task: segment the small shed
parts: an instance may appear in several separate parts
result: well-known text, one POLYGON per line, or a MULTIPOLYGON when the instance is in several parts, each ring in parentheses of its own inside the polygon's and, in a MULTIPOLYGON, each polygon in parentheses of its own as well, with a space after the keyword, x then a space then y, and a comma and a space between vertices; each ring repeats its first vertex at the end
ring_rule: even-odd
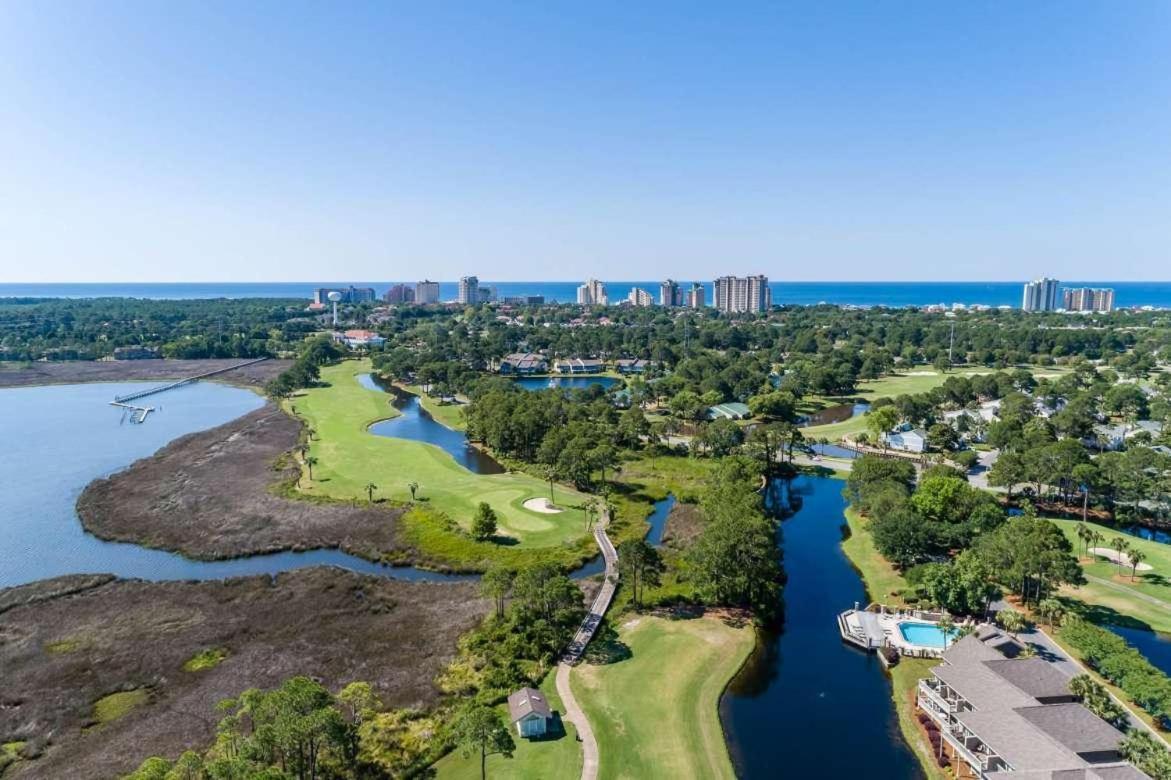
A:
POLYGON ((549 724, 552 718, 552 712, 544 695, 539 691, 529 687, 525 687, 515 692, 508 697, 508 704, 511 722, 515 725, 519 735, 526 738, 543 736, 548 732, 549 724))

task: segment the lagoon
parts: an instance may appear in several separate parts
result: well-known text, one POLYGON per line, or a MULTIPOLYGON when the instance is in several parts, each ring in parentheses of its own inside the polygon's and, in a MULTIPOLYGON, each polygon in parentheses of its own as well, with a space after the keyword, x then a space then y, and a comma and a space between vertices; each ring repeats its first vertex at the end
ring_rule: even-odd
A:
POLYGON ((608 389, 622 382, 619 378, 604 376, 556 376, 554 377, 523 377, 512 380, 518 385, 526 390, 533 391, 551 389, 586 389, 595 385, 608 389))

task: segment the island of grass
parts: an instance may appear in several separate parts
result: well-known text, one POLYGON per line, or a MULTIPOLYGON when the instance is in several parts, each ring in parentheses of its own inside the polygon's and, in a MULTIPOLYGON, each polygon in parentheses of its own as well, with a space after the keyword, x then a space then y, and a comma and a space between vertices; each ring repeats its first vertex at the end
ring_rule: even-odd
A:
POLYGON ((447 452, 431 444, 372 434, 368 429, 372 423, 399 416, 387 394, 361 386, 357 376, 371 372, 369 360, 358 360, 321 368, 321 385, 302 391, 286 403, 315 432, 308 443, 308 458, 313 458, 312 479, 306 468, 295 489, 303 495, 364 502, 368 500, 367 485, 375 484, 374 498, 403 502, 412 501, 411 483, 418 486, 414 497, 417 508, 403 516, 405 538, 425 555, 455 566, 480 569, 495 559, 517 564, 536 550, 569 566, 596 553, 586 528, 585 495, 563 486, 556 487, 555 502, 566 510, 556 514, 534 512, 523 507, 525 500, 549 494, 549 484, 523 473, 476 474, 459 465, 447 452), (495 540, 477 541, 466 534, 481 501, 490 505, 497 515, 498 531, 495 540))
POLYGON ((735 778, 718 713, 718 702, 726 686, 755 647, 755 632, 749 624, 735 625, 713 615, 682 620, 646 615, 630 617, 618 629, 619 641, 629 649, 629 657, 599 666, 588 663, 573 668, 570 685, 597 737, 599 758, 598 777, 604 780, 615 778, 735 778))
MULTIPOLYGON (((487 773, 490 778, 513 780, 575 780, 580 777, 583 760, 575 726, 561 718, 565 710, 562 702, 556 691, 555 672, 550 672, 539 687, 556 716, 552 732, 543 738, 527 739, 519 737, 513 729, 512 735, 516 746, 512 759, 497 755, 488 756, 487 773)), ((458 748, 434 765, 437 780, 480 780, 479 754, 465 756, 458 748)), ((497 707, 505 723, 509 721, 508 704, 504 702, 497 707)))

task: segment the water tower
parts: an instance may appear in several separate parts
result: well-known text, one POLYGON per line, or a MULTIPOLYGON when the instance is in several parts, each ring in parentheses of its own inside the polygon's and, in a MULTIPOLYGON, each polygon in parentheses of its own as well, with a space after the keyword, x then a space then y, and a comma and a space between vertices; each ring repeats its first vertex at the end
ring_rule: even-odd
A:
POLYGON ((338 304, 342 299, 342 293, 335 291, 330 291, 327 296, 328 300, 332 303, 332 321, 334 326, 336 327, 338 323, 338 304))

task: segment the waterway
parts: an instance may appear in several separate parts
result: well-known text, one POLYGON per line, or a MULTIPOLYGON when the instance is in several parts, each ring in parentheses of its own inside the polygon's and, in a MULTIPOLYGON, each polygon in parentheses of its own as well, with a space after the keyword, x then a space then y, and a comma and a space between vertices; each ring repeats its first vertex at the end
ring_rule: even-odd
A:
POLYGON ((753 656, 729 686, 719 709, 733 759, 740 777, 841 777, 864 776, 873 780, 911 780, 925 776, 898 728, 890 681, 876 657, 843 644, 835 626, 838 611, 868 600, 863 583, 841 549, 845 503, 841 495, 842 481, 818 477, 801 477, 788 482, 773 482, 772 491, 789 515, 782 524, 784 563, 787 579, 784 595, 784 618, 781 630, 764 635, 753 656))
POLYGON ((552 389, 586 389, 595 385, 607 389, 623 381, 615 377, 599 376, 565 376, 563 377, 521 377, 514 380, 517 385, 529 391, 552 389))
POLYGON ((808 427, 839 423, 865 413, 870 409, 870 404, 865 402, 839 404, 827 407, 805 417, 800 423, 800 427, 808 427))
MULTIPOLYGON (((239 576, 276 573, 317 565, 332 565, 367 574, 414 581, 454 581, 476 579, 477 575, 449 575, 411 567, 381 565, 337 550, 292 551, 205 562, 135 544, 103 541, 83 530, 74 506, 83 489, 94 479, 108 476, 151 454, 180 436, 218 426, 260 407, 264 399, 250 391, 212 383, 194 383, 151 398, 157 411, 141 426, 124 422, 121 411, 108 405, 112 398, 154 383, 126 382, 64 385, 0 390, 5 447, 0 448, 0 474, 4 474, 4 489, 0 491, 0 588, 76 573, 111 573, 121 577, 151 580, 208 580, 239 576)), ((502 473, 505 469, 489 455, 469 445, 465 435, 436 423, 412 394, 395 393, 401 416, 372 426, 371 432, 414 440, 441 447, 465 467, 482 474, 502 473)), ((655 504, 648 539, 659 544, 674 496, 655 504)), ((600 555, 571 574, 578 579, 605 570, 600 555)), ((361 378, 365 386, 380 389, 369 376, 361 378)))

